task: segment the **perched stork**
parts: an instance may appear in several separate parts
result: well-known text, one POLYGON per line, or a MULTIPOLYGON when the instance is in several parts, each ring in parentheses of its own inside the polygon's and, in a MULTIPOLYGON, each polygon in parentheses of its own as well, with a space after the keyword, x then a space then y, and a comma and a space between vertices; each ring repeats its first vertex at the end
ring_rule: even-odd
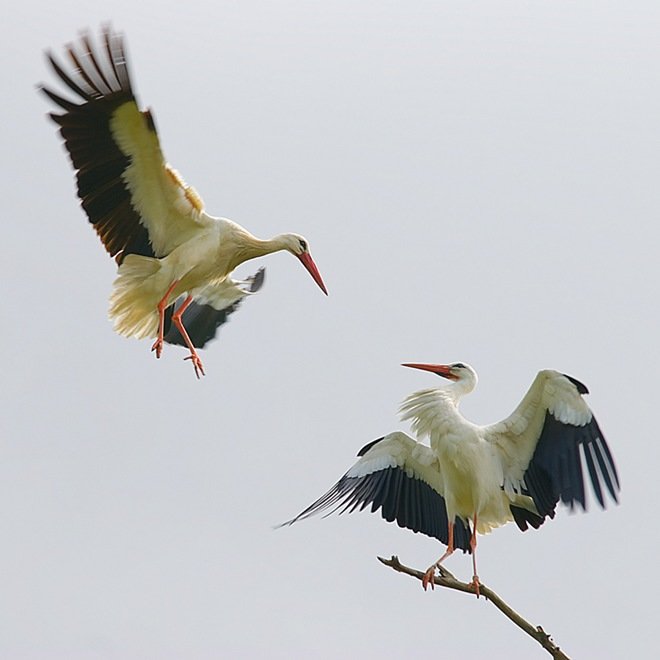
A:
POLYGON ((402 432, 394 432, 368 444, 358 452, 359 459, 328 492, 284 526, 326 510, 343 512, 361 510, 370 505, 372 513, 380 509, 385 520, 438 539, 447 546, 447 550, 426 572, 423 582, 424 589, 433 584, 433 577, 438 566, 458 548, 473 555, 473 586, 479 596, 479 582, 476 565, 477 532, 483 534, 514 520, 521 531, 540 527, 548 516, 553 519, 558 500, 572 508, 577 504, 586 511, 583 465, 587 468, 595 496, 601 507, 605 508, 602 483, 616 502, 620 483, 612 456, 595 418, 583 398, 588 389, 574 378, 551 370, 540 371, 522 401, 510 416, 500 422, 480 427, 465 419, 458 410, 460 399, 473 391, 477 383, 477 373, 469 366, 461 362, 445 365, 408 363, 403 366, 429 371, 452 381, 448 386, 418 391, 405 399, 400 410, 403 420, 409 420, 416 436, 429 438, 430 448, 402 432))
POLYGON ((76 103, 43 86, 41 90, 65 112, 49 115, 59 127, 75 171, 80 202, 110 256, 115 257, 119 267, 110 300, 110 316, 119 335, 157 338, 151 349, 160 357, 164 342, 186 344, 197 378, 205 371, 196 350, 216 335, 216 330, 244 297, 258 290, 263 280, 263 270, 244 282, 234 281, 230 274, 241 262, 284 249, 298 258, 325 294, 326 288, 310 253, 306 239, 294 233, 280 234, 269 240, 258 239, 235 222, 206 214, 201 198, 164 159, 151 110, 140 111, 133 91, 122 37, 107 27, 102 32, 102 48, 96 52, 88 35, 81 36, 79 48, 69 44, 66 49, 72 70, 68 73, 49 52, 47 57, 59 79, 83 102, 76 103))

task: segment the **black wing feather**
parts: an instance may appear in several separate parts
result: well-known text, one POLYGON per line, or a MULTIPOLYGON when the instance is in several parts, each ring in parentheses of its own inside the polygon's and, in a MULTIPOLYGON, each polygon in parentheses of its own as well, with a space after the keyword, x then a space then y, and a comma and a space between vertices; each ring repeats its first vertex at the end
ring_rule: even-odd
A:
MULTIPOLYGON (((140 217, 131 204, 131 195, 122 178, 122 174, 130 164, 130 159, 124 155, 114 140, 110 123, 114 112, 123 104, 136 102, 128 71, 122 37, 106 27, 102 35, 105 48, 100 50, 101 56, 95 54, 88 36, 82 36, 79 54, 72 45, 66 49, 74 71, 68 72, 50 53, 46 57, 58 78, 83 103, 76 103, 43 86, 40 90, 62 110, 63 114, 50 113, 50 117, 58 126, 76 173, 78 193, 82 206, 109 254, 120 263, 127 254, 133 253, 151 257, 156 256, 150 243, 147 230, 140 222, 140 217)), ((151 116, 144 112, 144 120, 149 130, 155 130, 151 116)))
POLYGON ((514 520, 521 531, 525 531, 528 529, 528 525, 531 525, 534 529, 538 529, 542 525, 545 520, 545 518, 534 513, 526 509, 512 505, 510 507, 514 520))
MULTIPOLYGON (((371 502, 372 513, 380 509, 382 517, 389 522, 396 521, 399 526, 437 539, 444 544, 448 544, 448 520, 444 498, 424 481, 410 476, 399 467, 390 467, 359 477, 350 477, 345 475, 324 495, 291 520, 282 525, 288 525, 330 509, 326 515, 336 512, 354 511, 360 504, 362 509, 371 502)), ((456 517, 454 531, 454 546, 470 554, 470 525, 456 517)))
POLYGON ((584 451, 592 485, 594 489, 595 496, 601 507, 604 507, 604 499, 600 485, 598 472, 594 461, 592 447, 588 446, 584 446, 584 451))
MULTIPOLYGON (((546 517, 554 517, 556 505, 560 501, 572 508, 577 504, 586 511, 586 501, 581 453, 583 454, 595 498, 602 508, 606 507, 601 480, 612 498, 616 503, 619 486, 618 476, 609 448, 595 419, 582 427, 561 422, 547 411, 542 432, 529 465, 524 475, 524 486, 522 493, 531 497, 538 511, 540 519, 530 512, 511 505, 511 510, 518 526, 524 531, 528 523, 536 529, 546 517)), ((587 388, 571 379, 581 392, 587 388)))

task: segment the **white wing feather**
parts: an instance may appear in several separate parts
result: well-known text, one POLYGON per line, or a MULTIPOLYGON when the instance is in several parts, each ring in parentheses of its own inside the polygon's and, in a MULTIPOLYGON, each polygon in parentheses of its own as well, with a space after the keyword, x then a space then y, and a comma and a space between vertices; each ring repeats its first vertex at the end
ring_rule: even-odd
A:
POLYGON ((347 477, 361 477, 391 467, 397 467, 405 471, 407 477, 421 479, 442 496, 444 496, 444 485, 435 453, 427 446, 419 443, 405 433, 398 431, 387 435, 367 451, 346 473, 347 477))
POLYGON ((204 286, 194 290, 192 294, 195 301, 201 304, 209 305, 218 310, 223 310, 248 296, 253 294, 249 289, 251 281, 236 281, 228 277, 219 280, 210 282, 204 286))
POLYGON ((110 121, 110 128, 113 138, 121 151, 131 161, 123 172, 122 178, 131 195, 131 204, 140 216, 140 222, 148 229, 150 241, 157 257, 164 256, 189 239, 202 227, 210 224, 215 220, 203 212, 203 202, 194 189, 186 184, 178 173, 166 163, 161 149, 157 132, 149 126, 146 113, 140 112, 134 100, 117 107, 110 121))
POLYGON ((539 372, 522 401, 510 416, 499 422, 482 428, 484 438, 495 445, 502 462, 505 490, 519 492, 523 481, 524 473, 530 463, 540 437, 547 412, 551 413, 558 421, 575 426, 584 426, 592 420, 592 413, 577 389, 576 385, 561 373, 551 370, 544 370, 539 372))

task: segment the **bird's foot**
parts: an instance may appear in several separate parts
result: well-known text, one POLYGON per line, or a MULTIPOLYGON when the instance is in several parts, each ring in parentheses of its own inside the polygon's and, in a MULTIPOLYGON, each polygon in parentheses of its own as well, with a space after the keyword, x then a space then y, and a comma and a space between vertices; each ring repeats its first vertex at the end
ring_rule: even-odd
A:
POLYGON ((158 338, 154 344, 152 345, 151 350, 156 352, 156 358, 160 358, 163 348, 163 342, 164 344, 163 338, 158 338))
POLYGON ((199 380, 200 375, 205 375, 204 367, 201 360, 196 352, 191 352, 191 355, 183 359, 192 361, 196 376, 199 380))
POLYGON ((434 588, 434 578, 437 567, 437 564, 433 564, 425 573, 422 579, 422 585, 425 592, 430 584, 432 591, 434 588))
POLYGON ((470 584, 473 587, 477 597, 478 599, 480 596, 480 582, 478 576, 479 575, 474 575, 472 580, 470 584))

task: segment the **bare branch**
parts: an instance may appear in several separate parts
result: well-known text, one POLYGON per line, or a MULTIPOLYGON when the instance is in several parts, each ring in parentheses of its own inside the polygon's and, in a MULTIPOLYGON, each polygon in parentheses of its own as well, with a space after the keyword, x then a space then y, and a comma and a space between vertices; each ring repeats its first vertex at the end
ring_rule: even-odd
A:
MULTIPOLYGON (((516 625, 539 643, 556 660, 571 660, 551 639, 541 626, 535 627, 514 610, 490 589, 480 582, 479 587, 480 594, 488 600, 516 625)), ((434 577, 433 583, 439 586, 460 591, 474 595, 475 591, 472 584, 459 581, 444 567, 440 565, 439 570, 442 575, 434 577)), ((424 572, 403 565, 395 555, 390 559, 378 558, 383 564, 397 571, 422 580, 424 576, 424 572)))

